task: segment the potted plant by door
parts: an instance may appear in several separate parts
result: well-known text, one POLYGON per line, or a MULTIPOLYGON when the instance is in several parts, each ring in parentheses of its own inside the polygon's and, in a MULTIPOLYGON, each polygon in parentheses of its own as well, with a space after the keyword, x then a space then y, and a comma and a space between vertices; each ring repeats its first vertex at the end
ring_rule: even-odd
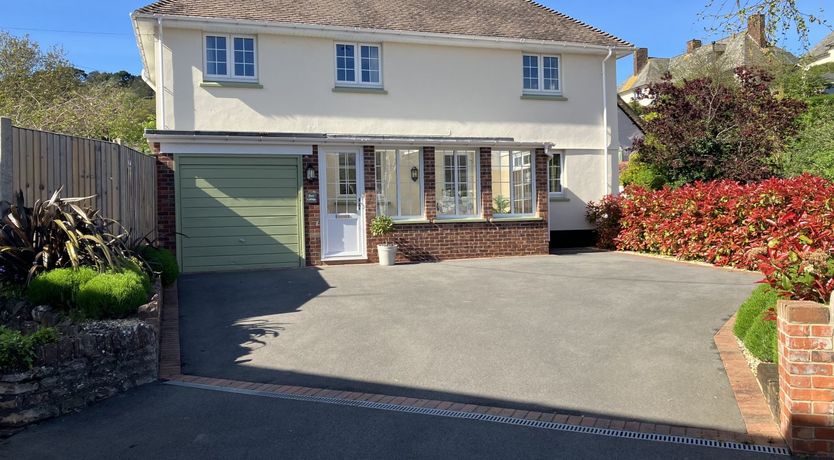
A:
POLYGON ((383 215, 378 215, 371 221, 371 232, 374 237, 380 237, 384 238, 384 243, 377 245, 379 260, 379 264, 383 266, 394 266, 397 249, 397 245, 390 242, 389 236, 394 230, 394 222, 390 217, 383 215))

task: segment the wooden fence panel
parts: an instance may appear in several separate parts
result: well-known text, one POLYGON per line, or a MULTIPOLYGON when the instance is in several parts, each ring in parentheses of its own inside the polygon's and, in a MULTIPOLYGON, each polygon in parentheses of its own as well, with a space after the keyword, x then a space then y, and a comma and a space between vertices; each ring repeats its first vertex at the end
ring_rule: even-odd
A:
POLYGON ((136 238, 147 236, 152 239, 156 237, 156 195, 155 158, 119 144, 15 127, 4 118, 0 124, 0 200, 11 201, 14 192, 21 190, 28 206, 39 200, 47 199, 60 187, 63 197, 91 197, 89 205, 99 210, 103 216, 117 220, 136 238))

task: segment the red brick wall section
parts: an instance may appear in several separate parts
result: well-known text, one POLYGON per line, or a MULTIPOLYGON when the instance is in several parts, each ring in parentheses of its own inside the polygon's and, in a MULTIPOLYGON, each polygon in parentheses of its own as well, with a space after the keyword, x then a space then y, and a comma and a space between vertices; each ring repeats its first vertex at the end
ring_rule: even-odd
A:
POLYGON ((176 213, 175 180, 174 159, 171 154, 160 153, 160 143, 155 143, 151 146, 156 157, 157 203, 157 232, 159 245, 176 253, 176 213))
POLYGON ((780 413, 780 424, 784 438, 795 454, 821 454, 829 457, 834 456, 834 363, 834 349, 831 342, 834 337, 834 327, 831 322, 831 307, 811 302, 779 301, 777 317, 779 357, 780 413))
MULTIPOLYGON (((306 265, 321 265, 321 224, 320 220, 321 216, 320 211, 321 202, 314 204, 307 204, 305 199, 304 210, 305 226, 304 230, 305 234, 305 243, 306 265)), ((313 146, 311 155, 302 157, 302 171, 304 183, 303 188, 305 198, 307 194, 312 192, 319 193, 318 154, 318 146, 313 146), (317 172, 316 179, 312 181, 306 180, 306 170, 311 165, 317 172)))
MULTIPOLYGON (((456 259, 549 254, 549 233, 547 219, 547 159, 542 148, 536 154, 537 210, 541 220, 533 221, 460 223, 440 223, 398 224, 392 238, 399 247, 397 258, 399 262, 434 261, 456 259)), ((431 222, 436 218, 434 148, 423 147, 423 171, 426 217, 431 222)), ((482 204, 485 219, 491 218, 491 149, 483 147, 480 151, 482 204)), ((373 147, 364 147, 365 166, 366 206, 365 214, 368 224, 376 214, 374 173, 373 164, 373 147)), ((368 255, 371 262, 379 261, 375 246, 383 241, 368 234, 368 255)))

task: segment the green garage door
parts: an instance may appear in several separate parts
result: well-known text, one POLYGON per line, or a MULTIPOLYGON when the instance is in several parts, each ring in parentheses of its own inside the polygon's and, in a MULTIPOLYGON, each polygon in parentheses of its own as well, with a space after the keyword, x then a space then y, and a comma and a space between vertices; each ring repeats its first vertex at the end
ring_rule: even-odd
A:
POLYGON ((177 156, 178 194, 179 250, 183 272, 195 272, 297 267, 303 265, 303 219, 302 215, 300 157, 286 156, 190 156, 177 156))

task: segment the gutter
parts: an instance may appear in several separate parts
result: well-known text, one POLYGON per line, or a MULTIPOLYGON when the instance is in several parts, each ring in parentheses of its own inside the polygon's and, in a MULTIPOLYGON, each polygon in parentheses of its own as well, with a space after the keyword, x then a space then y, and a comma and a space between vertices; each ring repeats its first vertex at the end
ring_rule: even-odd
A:
POLYGON ((606 64, 613 54, 613 48, 609 48, 607 56, 603 59, 602 64, 603 106, 603 121, 602 125, 603 131, 603 156, 605 164, 604 189, 604 194, 607 195, 610 191, 610 183, 609 179, 610 171, 610 163, 608 146, 609 142, 608 127, 609 123, 608 116, 608 111, 607 100, 608 96, 607 83, 607 75, 606 64))
POLYGON ((261 134, 231 133, 227 134, 217 133, 200 133, 168 132, 157 130, 147 130, 145 136, 149 142, 172 143, 233 144, 248 145, 368 145, 415 146, 419 147, 428 146, 440 147, 447 146, 494 147, 521 148, 544 148, 546 152, 552 148, 552 144, 547 142, 519 142, 509 138, 454 138, 394 136, 364 136, 309 134, 261 134))
POLYGON ((364 34, 376 41, 392 41, 433 45, 453 45, 462 46, 530 49, 531 48, 571 50, 599 53, 607 51, 627 53, 636 49, 628 43, 621 46, 611 46, 569 42, 481 36, 379 29, 368 29, 352 27, 319 25, 247 20, 181 16, 173 15, 140 13, 133 15, 134 20, 144 19, 155 20, 164 19, 171 25, 202 30, 206 28, 229 27, 239 28, 246 27, 269 34, 311 36, 327 38, 356 40, 356 34, 364 34))

